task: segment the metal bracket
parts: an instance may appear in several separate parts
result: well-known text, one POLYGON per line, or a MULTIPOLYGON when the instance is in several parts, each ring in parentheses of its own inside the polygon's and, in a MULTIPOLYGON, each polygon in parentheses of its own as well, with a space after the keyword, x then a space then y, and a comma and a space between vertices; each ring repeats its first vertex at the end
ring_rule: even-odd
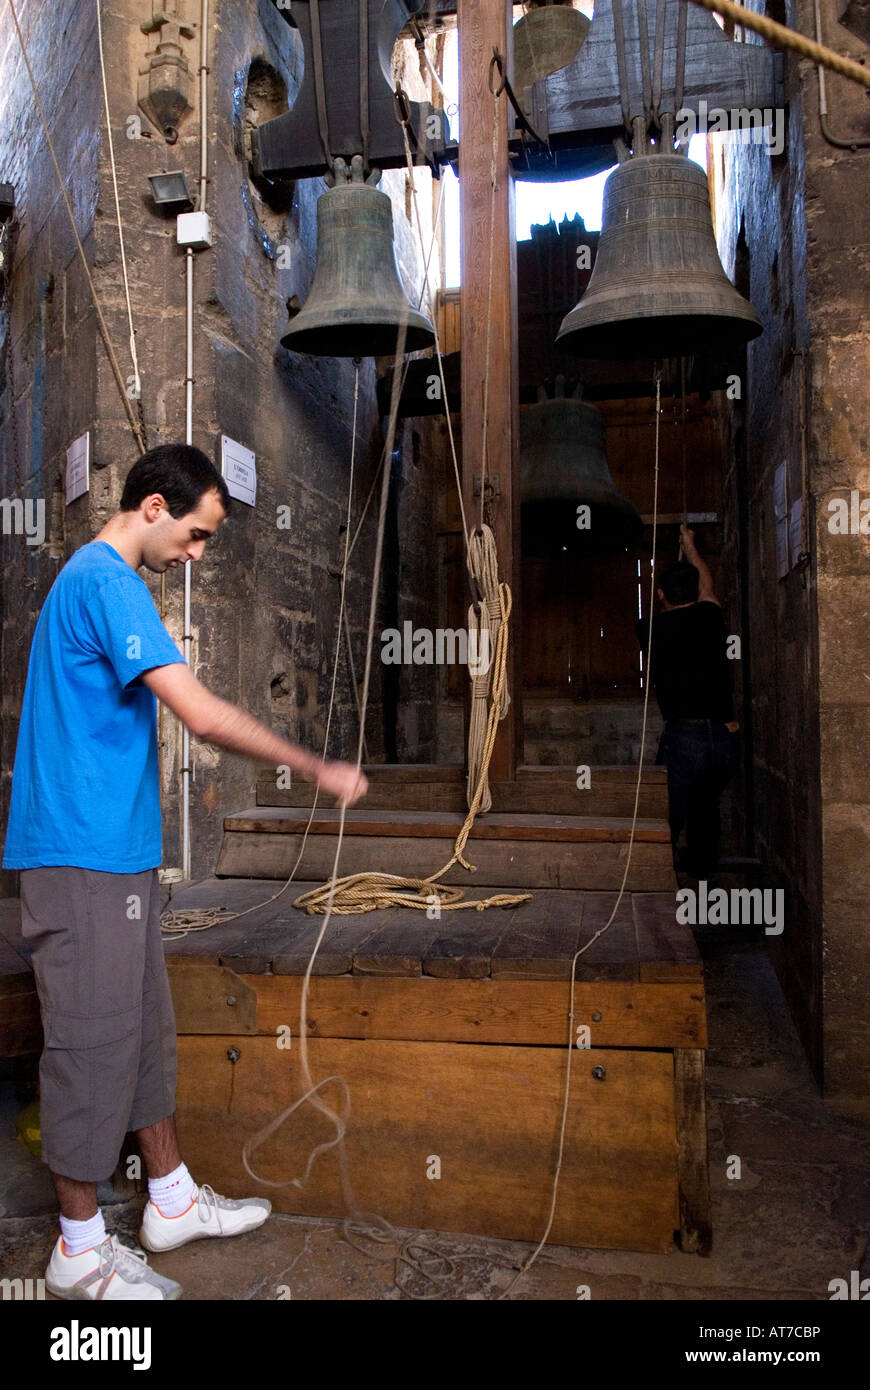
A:
MULTIPOLYGON (((492 499, 501 497, 500 474, 488 471, 485 476, 485 488, 487 496, 492 499)), ((476 472, 473 476, 473 497, 480 497, 483 484, 484 475, 476 472)))

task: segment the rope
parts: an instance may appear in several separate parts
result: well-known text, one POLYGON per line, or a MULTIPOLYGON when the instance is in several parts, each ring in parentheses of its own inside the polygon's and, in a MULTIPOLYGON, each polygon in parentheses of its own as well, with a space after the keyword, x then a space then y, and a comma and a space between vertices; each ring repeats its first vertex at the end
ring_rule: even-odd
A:
MULTIPOLYGON (((303 981, 300 1009, 300 1048, 304 1093, 243 1145, 242 1161, 251 1178, 271 1187, 304 1186, 317 1156, 337 1146, 342 1189, 348 1214, 342 1224, 345 1241, 375 1258, 395 1260, 395 1283, 402 1293, 416 1301, 442 1297, 457 1271, 457 1259, 475 1259, 473 1255, 450 1258, 416 1235, 404 1239, 383 1217, 359 1211, 352 1189, 344 1141, 351 1109, 348 1085, 341 1076, 327 1077, 315 1084, 310 1073, 307 1044, 307 1010, 311 971, 332 913, 343 909, 335 900, 349 880, 336 878, 343 836, 346 810, 342 807, 332 876, 325 890, 328 894, 324 917, 303 981), (279 1183, 261 1177, 251 1168, 250 1157, 307 1101, 320 1111, 335 1128, 334 1138, 313 1148, 302 1175, 279 1183), (333 1111, 321 1098, 321 1092, 333 1082, 342 1090, 341 1110, 333 1111), (401 1281, 406 1269, 426 1281, 433 1291, 420 1294, 401 1281), (389 1243, 396 1247, 389 1255, 378 1255, 376 1249, 361 1247, 356 1236, 361 1233, 376 1247, 389 1243)), ((533 1263, 549 1236, 557 1197, 567 1119, 573 1039, 574 987, 577 959, 606 931, 614 920, 625 889, 635 837, 645 743, 649 686, 647 681, 644 705, 644 717, 632 827, 625 870, 616 903, 608 921, 575 956, 572 963, 569 1045, 559 1153, 548 1224, 541 1242, 499 1298, 504 1298, 533 1263)), ((491 755, 505 679, 508 623, 511 603, 509 586, 498 585, 500 620, 497 637, 493 692, 483 756, 484 773, 491 755)), ((390 471, 383 468, 378 531, 370 608, 359 744, 356 765, 360 766, 365 711, 367 706, 374 623, 390 471)), ((437 875, 411 884, 416 888, 433 885, 458 860, 471 869, 461 854, 479 805, 484 779, 482 772, 467 817, 455 845, 453 857, 437 875)), ((390 415, 384 458, 391 454, 399 403, 399 371, 394 371, 390 415)), ((655 554, 658 481, 660 379, 657 375, 653 558, 655 554)), ((439 901, 458 907, 457 889, 438 884, 439 901)), ((341 620, 340 616, 326 741, 333 709, 341 620)), ((347 523, 343 572, 342 603, 349 550, 350 527, 347 523)), ((403 353, 407 316, 400 323, 397 358, 403 353)), ((507 901, 506 895, 498 895, 487 904, 465 903, 478 908, 507 901)), ((649 670, 652 636, 651 624, 646 657, 649 670)), ((314 814, 312 807, 306 837, 314 814)))
POLYGON ((476 868, 466 860, 463 853, 480 806, 501 712, 506 679, 508 621, 511 605, 510 588, 501 583, 498 595, 500 619, 495 649, 493 687, 488 719, 482 742, 480 771, 467 815, 455 841, 453 854, 440 870, 424 878, 400 876, 377 871, 357 873, 335 880, 300 896, 293 905, 311 914, 323 911, 325 902, 329 900, 335 913, 344 915, 366 912, 389 906, 402 906, 426 910, 436 906, 439 911, 474 907, 478 912, 494 906, 503 907, 512 906, 531 899, 531 894, 495 894, 484 900, 462 901, 462 889, 442 884, 438 881, 458 862, 471 873, 476 868))
POLYGON ((451 100, 442 80, 427 50, 425 39, 416 21, 411 21, 411 27, 416 33, 415 43, 435 86, 441 94, 445 112, 451 121, 458 111, 458 105, 451 100))
MULTIPOLYGON (((498 578, 498 563, 494 534, 488 526, 482 526, 470 539, 470 564, 482 597, 468 608, 469 649, 474 636, 477 666, 497 648, 501 625, 505 621, 498 578)), ((468 744, 467 801, 471 807, 475 793, 480 781, 479 810, 489 812, 492 803, 488 782, 488 767, 491 751, 486 754, 490 692, 500 720, 506 716, 511 697, 505 680, 497 692, 490 674, 491 666, 487 661, 486 670, 475 672, 472 677, 472 699, 469 724, 468 744)))
POLYGON ((144 440, 147 445, 147 438, 143 419, 141 413, 141 385, 129 285, 123 226, 120 208, 116 165, 105 68, 101 14, 101 0, 96 0, 98 42, 106 121, 106 125, 115 204, 118 226, 119 240, 129 331, 129 343, 134 374, 136 397, 140 410, 140 419, 144 440))
MULTIPOLYGON (((429 294, 428 277, 428 269, 434 249, 437 232, 438 219, 440 215, 446 186, 442 180, 438 204, 433 222, 433 229, 424 269, 424 283, 419 294, 417 308, 421 308, 424 296, 429 294)), ((353 553, 368 511, 369 506, 380 476, 380 472, 387 456, 383 451, 348 551, 349 555, 353 553)), ((446 400, 446 385, 441 364, 436 314, 432 308, 430 295, 430 314, 435 330, 436 348, 443 396, 446 400)), ((404 386, 410 366, 410 357, 403 363, 402 374, 402 391, 404 386)), ((452 444, 453 437, 452 426, 448 412, 447 417, 448 433, 452 444)), ((416 188, 414 184, 413 193, 416 207, 416 188)), ((406 141, 406 150, 410 159, 410 152, 406 141)), ((455 446, 453 450, 455 456, 455 446)))
POLYGON ((481 475, 479 524, 482 529, 484 522, 484 503, 488 470, 488 413, 491 336, 494 254, 495 211, 497 184, 497 168, 500 91, 493 94, 493 118, 490 174, 491 190, 489 257, 483 395, 483 411, 481 457, 481 475))
MULTIPOLYGON (((319 793, 316 789, 311 812, 303 836, 299 854, 288 878, 279 891, 266 900, 240 912, 232 912, 222 909, 165 909, 161 917, 161 928, 164 935, 180 939, 190 931, 203 930, 243 916, 267 906, 283 894, 293 880, 304 852, 319 793)), ((384 450, 355 531, 345 548, 345 563, 340 576, 343 585, 347 565, 358 540, 386 455, 384 450)), ((345 604, 340 601, 339 631, 344 627, 352 685, 360 726, 364 727, 364 718, 356 682, 345 604)), ((350 468, 351 481, 354 469, 359 393, 359 359, 355 363, 354 403, 350 468)), ((332 713, 332 699, 331 695, 322 758, 326 757, 332 713)), ((437 213, 426 261, 427 267, 433 251, 437 225, 437 213)), ((405 360, 403 369, 401 394, 409 367, 409 360, 405 360)), ((349 496, 346 531, 349 535, 351 505, 349 496)), ((425 284, 417 301, 420 308, 426 288, 425 284)), ((450 420, 448 415, 448 429, 452 443, 453 438, 450 420)), ((459 471, 454 445, 453 452, 455 468, 459 471)), ((441 377, 446 401, 446 386, 441 369, 441 377)), ((333 670, 333 693, 337 675, 333 670)), ((436 349, 438 340, 436 327, 436 349)))
MULTIPOLYGON (((528 45, 533 67, 535 83, 539 80, 542 74, 541 73, 536 47, 533 40, 533 33, 534 23, 526 23, 524 28, 523 35, 528 45)), ((528 0, 523 0, 523 18, 527 21, 530 14, 528 0)), ((514 75, 516 80, 516 71, 514 75)))
MULTIPOLYGON (((317 806, 320 786, 316 786, 311 810, 297 858, 286 881, 278 891, 265 901, 238 912, 229 912, 222 909, 166 909, 161 916, 161 933, 179 939, 191 931, 204 930, 221 923, 239 918, 267 906, 281 897, 293 880, 305 849, 309 832, 317 806)), ((341 576, 339 615, 330 694, 322 756, 326 760, 333 713, 342 630, 346 617, 346 580, 350 541, 350 516, 352 504, 356 450, 359 392, 360 358, 354 361, 355 368, 347 521, 345 528, 345 553, 341 576)), ((364 723, 364 714, 359 704, 361 731, 364 723)))
MULTIPOLYGON (((344 1142, 350 1110, 350 1099, 346 1081, 337 1075, 313 1084, 308 1061, 307 1040, 307 1013, 310 978, 316 956, 333 912, 347 911, 341 900, 348 881, 336 878, 344 831, 346 808, 341 808, 332 877, 316 894, 320 905, 326 896, 324 916, 303 981, 300 1005, 301 1067, 305 1092, 243 1146, 242 1161, 251 1178, 273 1187, 304 1186, 317 1156, 337 1146, 342 1190, 348 1214, 343 1223, 344 1240, 359 1250, 355 1227, 377 1246, 390 1242, 397 1248, 390 1255, 375 1257, 395 1259, 395 1284, 407 1296, 415 1300, 439 1298, 456 1271, 456 1261, 414 1235, 403 1240, 385 1218, 359 1211, 352 1189, 344 1142), (259 1177, 250 1165, 250 1157, 297 1109, 308 1101, 334 1125, 335 1137, 311 1151, 302 1176, 277 1183, 259 1177), (341 1088, 343 1100, 342 1112, 330 1110, 319 1094, 333 1081, 341 1088), (418 1294, 400 1280, 406 1268, 433 1286, 433 1293, 418 1294)), ((356 766, 360 768, 365 714, 367 706, 374 627, 389 487, 389 469, 382 467, 381 492, 370 607, 356 766)), ((503 615, 499 631, 494 683, 501 689, 506 671, 507 618, 510 611, 510 591, 505 584, 501 592, 503 615)), ((480 910, 489 905, 508 905, 531 896, 494 895, 487 903, 458 903, 457 890, 440 884, 433 890, 440 901, 450 906, 473 906, 480 910)), ((458 859, 468 869, 473 869, 461 855, 479 803, 479 789, 455 845, 453 857, 438 874, 425 881, 430 888, 458 859)), ((400 372, 394 369, 384 460, 392 454, 400 394, 400 372)), ((368 891, 395 892, 395 876, 362 875, 369 880, 368 891), (370 883, 388 877, 393 880, 393 889, 381 882, 370 883)), ((396 359, 404 355, 407 317, 404 313, 399 326, 396 359)), ((491 755, 497 720, 492 717, 485 748, 485 766, 491 755)), ((348 520, 343 571, 342 600, 348 563, 350 528, 348 520)), ((335 667, 329 708, 331 718, 335 689, 335 667)), ((314 895, 305 895, 293 905, 300 906, 314 895)), ((500 703, 494 698, 491 714, 496 715, 500 703)), ((406 153, 410 163, 410 151, 405 130, 406 153)), ((315 813, 312 807, 306 837, 315 813)), ((420 881, 410 880, 410 885, 419 889, 420 881)), ((417 186, 412 182, 415 206, 417 186)), ((366 1248, 363 1253, 375 1255, 374 1251, 366 1248)), ((320 910, 309 904, 308 911, 320 910)))
MULTIPOLYGON (((481 526, 479 533, 467 539, 469 569, 484 599, 478 610, 469 608, 469 646, 474 632, 477 659, 495 649, 491 681, 488 672, 474 675, 472 713, 469 730, 468 813, 455 842, 453 856, 438 872, 425 878, 393 875, 378 871, 365 871, 339 879, 330 898, 335 912, 346 915, 362 913, 388 906, 400 906, 430 910, 436 897, 438 911, 513 905, 531 899, 531 894, 516 895, 496 894, 484 900, 462 901, 462 891, 437 882, 457 861, 470 871, 475 871, 462 854, 479 809, 488 810, 492 804, 486 775, 494 746, 498 722, 505 717, 509 703, 506 678, 508 627, 511 599, 508 585, 499 585, 495 539, 489 527, 481 526), (490 687, 493 697, 487 708, 490 687)), ((324 909, 325 897, 333 886, 331 882, 298 897, 293 905, 313 915, 324 909)), ((423 237, 405 121, 402 125, 421 249, 423 237)), ((441 361, 436 327, 436 354, 441 361)), ((446 389, 443 398, 448 420, 446 389)), ((454 464, 459 482, 455 447, 454 464)), ((491 235, 490 272, 493 240, 491 235)), ((493 165, 493 191, 496 171, 493 165)))
MULTIPOLYGON (((486 655, 496 650, 498 633, 502 622, 498 575, 498 563, 494 536, 490 528, 482 523, 474 536, 468 533, 459 465, 452 428, 437 327, 437 314, 432 315, 435 328, 435 348, 442 385, 442 395, 462 520, 466 562, 473 589, 481 598, 468 609, 468 639, 470 647, 473 632, 478 665, 483 651, 482 640, 486 632, 486 655)), ((485 755, 490 715, 487 703, 495 676, 490 679, 488 671, 472 675, 472 703, 469 720, 466 795, 469 808, 473 805, 479 785, 478 809, 486 813, 492 805, 488 782, 488 768, 492 749, 485 755)), ((493 199, 490 234, 490 278, 487 329, 491 320, 492 271, 494 239, 494 203, 496 170, 493 162, 491 169, 493 199)), ((505 717, 510 701, 506 680, 502 686, 497 702, 499 721, 505 717)), ((489 343, 487 341, 484 406, 484 454, 486 449, 485 434, 488 409, 489 343)), ((415 182, 412 184, 417 228, 422 248, 423 235, 415 182)), ((414 173, 411 154, 406 133, 405 146, 409 172, 414 173)), ((481 509, 485 491, 482 478, 481 509)), ((498 115, 496 97, 495 120, 498 115)))
POLYGON ((529 1271, 549 1238, 555 1214, 565 1145, 575 1033, 574 1025, 575 1011, 574 992, 577 960, 611 927, 625 892, 634 846, 643 771, 648 718, 648 705, 651 682, 649 676, 651 659, 653 624, 652 617, 655 594, 655 569, 657 526, 660 440, 661 373, 656 371, 656 413, 654 467, 652 542, 652 553, 650 569, 650 619, 648 629, 641 740, 631 828, 625 867, 617 898, 607 922, 573 955, 571 975, 569 1021, 564 1092, 557 1157, 547 1224, 543 1236, 534 1250, 496 1301, 505 1299, 524 1275, 529 1271))
POLYGON ((870 70, 789 28, 770 19, 747 9, 731 0, 690 0, 714 13, 731 19, 767 39, 776 46, 792 50, 805 57, 844 76, 866 88, 870 88, 870 70))
POLYGON ((72 209, 55 153, 38 88, 32 69, 13 1, 8 0, 15 28, 47 143, 84 271, 91 293, 105 347, 130 425, 142 453, 147 451, 140 426, 134 415, 105 318, 78 231, 72 209))
MULTIPOLYGON (((350 1095, 345 1079, 334 1075, 314 1084, 310 1070, 307 1041, 308 994, 313 966, 333 910, 337 868, 342 846, 346 809, 342 806, 334 861, 325 913, 303 980, 300 1005, 300 1064, 305 1092, 243 1145, 242 1162, 252 1179, 272 1188, 303 1187, 318 1156, 337 1146, 342 1191, 347 1211, 342 1227, 345 1240, 357 1249, 362 1249, 355 1238, 355 1227, 378 1246, 391 1242, 398 1248, 386 1258, 395 1259, 395 1284, 410 1299, 427 1301, 438 1296, 456 1268, 455 1259, 445 1258, 441 1252, 416 1235, 403 1238, 381 1215, 360 1211, 353 1192, 344 1142, 350 1113, 350 1095), (263 1178, 252 1169, 249 1158, 305 1102, 312 1104, 335 1128, 334 1138, 316 1146, 310 1153, 302 1175, 280 1182, 263 1178), (434 1285, 434 1292, 421 1295, 399 1281, 405 1267, 434 1285), (320 1092, 333 1081, 341 1088, 344 1104, 341 1112, 334 1111, 321 1099, 320 1092), (428 1268, 415 1252, 421 1251, 443 1267, 438 1272, 428 1268)), ((361 764, 364 719, 367 703, 389 484, 389 469, 383 470, 368 627, 365 670, 362 697, 362 719, 356 758, 357 769, 361 764)), ((394 371, 385 456, 391 456, 399 401, 399 371, 394 371)), ((396 359, 404 355, 408 314, 404 312, 399 324, 396 359)), ((340 630, 339 626, 330 705, 330 717, 334 698, 340 630)), ((349 525, 345 533, 345 562, 343 574, 347 573, 349 525)))
MULTIPOLYGON (((477 662, 482 654, 482 631, 487 633, 487 654, 496 648, 496 637, 502 620, 499 605, 498 564, 494 536, 489 527, 481 524, 475 536, 469 533, 464 505, 462 484, 450 414, 437 325, 437 314, 432 314, 435 333, 435 348, 442 388, 442 396, 462 521, 466 562, 473 591, 481 597, 481 602, 468 609, 469 646, 473 630, 475 635, 477 662)), ((469 725, 466 800, 470 808, 480 780, 479 809, 485 812, 492 807, 487 775, 491 753, 484 759, 488 724, 487 699, 491 684, 487 672, 472 676, 472 705, 469 725)), ((491 220, 490 253, 490 301, 487 314, 487 326, 491 319, 492 268, 494 233, 494 205, 491 220)), ((504 718, 510 703, 506 681, 498 700, 499 720, 504 718)), ((411 181, 418 234, 422 248, 423 234, 415 182, 411 181)), ((487 343, 484 409, 484 429, 488 413, 489 344, 487 343)), ((413 163, 406 130, 403 124, 408 171, 413 176, 413 163)), ((495 169, 492 165, 491 172, 494 201, 495 169)), ((481 507, 485 488, 481 485, 481 507)))

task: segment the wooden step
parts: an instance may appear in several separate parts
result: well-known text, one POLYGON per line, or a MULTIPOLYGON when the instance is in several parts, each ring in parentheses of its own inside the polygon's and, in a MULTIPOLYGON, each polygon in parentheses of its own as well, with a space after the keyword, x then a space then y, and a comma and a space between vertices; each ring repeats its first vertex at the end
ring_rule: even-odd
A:
MULTIPOLYGON (((499 884, 514 888, 553 888, 607 891, 620 887, 631 837, 631 819, 495 813, 477 819, 464 855, 477 868, 474 875, 456 864, 442 881, 476 886, 499 884)), ((379 871, 422 878, 436 872, 449 860, 464 817, 460 812, 405 811, 393 814, 354 808, 346 814, 338 874, 379 871)), ((225 818, 223 842, 216 871, 219 877, 287 878, 296 862, 311 815, 309 808, 256 808, 225 818)), ((627 888, 633 891, 667 891, 675 888, 668 828, 663 820, 644 819, 636 824, 627 888)), ((332 874, 340 815, 336 809, 315 810, 296 877, 323 880, 332 874)))
MULTIPOLYGON (((630 816, 633 812, 637 772, 634 766, 592 766, 589 787, 579 790, 575 766, 520 766, 514 782, 491 782, 492 810, 497 813, 518 812, 594 816, 630 816)), ((465 772, 459 765, 374 764, 363 767, 370 784, 365 800, 366 809, 398 811, 404 810, 465 811, 465 772)), ((295 778, 289 788, 277 789, 275 768, 259 769, 256 784, 257 806, 311 807, 314 796, 314 785, 295 778)), ((664 817, 667 813, 666 769, 651 764, 644 768, 638 814, 643 817, 664 817)))

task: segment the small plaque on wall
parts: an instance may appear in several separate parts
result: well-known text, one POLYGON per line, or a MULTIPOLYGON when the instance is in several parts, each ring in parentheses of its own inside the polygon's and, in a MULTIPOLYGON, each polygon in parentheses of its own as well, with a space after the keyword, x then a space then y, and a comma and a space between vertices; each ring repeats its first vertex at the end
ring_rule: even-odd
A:
POLYGON ((231 497, 253 507, 256 501, 256 462, 254 452, 228 437, 221 435, 221 470, 231 497))
POLYGON ((90 435, 89 430, 76 439, 68 448, 66 454, 65 494, 67 506, 89 490, 90 435))

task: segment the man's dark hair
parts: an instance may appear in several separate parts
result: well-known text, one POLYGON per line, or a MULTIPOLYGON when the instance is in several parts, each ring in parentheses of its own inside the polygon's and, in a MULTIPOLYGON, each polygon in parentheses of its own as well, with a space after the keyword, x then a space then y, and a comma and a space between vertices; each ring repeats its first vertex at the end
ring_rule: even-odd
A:
POLYGON ((206 454, 198 448, 185 444, 177 443, 154 447, 141 456, 132 466, 126 478, 119 506, 121 511, 129 512, 137 510, 143 499, 155 493, 159 493, 164 497, 171 517, 178 519, 195 510, 204 494, 211 490, 217 490, 226 513, 230 511, 230 497, 225 481, 206 454))
POLYGON ((700 578, 698 569, 693 565, 685 561, 678 561, 663 572, 657 584, 662 590, 668 603, 676 606, 696 602, 698 598, 700 578))

